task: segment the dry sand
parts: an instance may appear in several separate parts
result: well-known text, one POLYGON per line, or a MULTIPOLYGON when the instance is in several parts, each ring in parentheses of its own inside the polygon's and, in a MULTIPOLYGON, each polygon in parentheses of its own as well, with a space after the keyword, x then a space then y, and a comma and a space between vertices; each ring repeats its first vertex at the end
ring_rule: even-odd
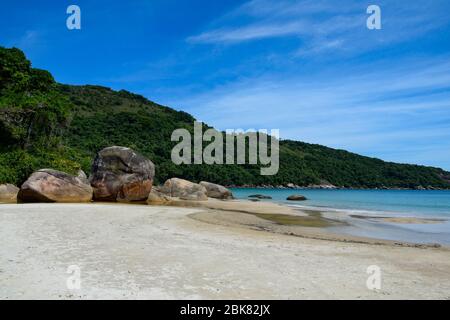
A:
POLYGON ((282 234, 287 232, 274 222, 249 212, 263 214, 288 213, 285 209, 260 205, 254 210, 246 203, 228 204, 208 201, 207 208, 105 204, 0 204, 0 299, 7 299, 201 299, 392 299, 427 298, 450 299, 450 251, 446 248, 420 248, 396 246, 389 242, 360 243, 336 241, 345 239, 317 240, 325 233, 322 229, 290 225, 290 229, 299 230, 297 236, 282 234), (382 275, 381 290, 369 290, 366 286, 367 268, 372 265, 380 266, 382 275), (66 283, 68 278, 67 267, 77 265, 81 271, 81 290, 68 290, 66 283))

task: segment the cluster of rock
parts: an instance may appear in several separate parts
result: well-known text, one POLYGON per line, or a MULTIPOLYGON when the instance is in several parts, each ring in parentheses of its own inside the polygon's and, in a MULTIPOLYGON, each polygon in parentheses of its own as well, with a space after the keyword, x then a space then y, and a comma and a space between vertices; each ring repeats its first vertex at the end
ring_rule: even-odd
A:
POLYGON ((328 183, 315 184, 303 185, 299 185, 292 183, 288 183, 284 185, 272 185, 268 184, 256 185, 251 184, 237 185, 229 185, 228 188, 240 188, 263 189, 314 189, 337 190, 448 190, 448 188, 442 188, 430 186, 431 185, 425 186, 420 185, 412 187, 389 187, 385 186, 373 187, 366 187, 362 186, 358 187, 340 186, 336 186, 332 184, 328 183))
POLYGON ((236 185, 231 185, 227 187, 234 188, 245 188, 266 189, 274 189, 272 188, 281 189, 345 189, 345 187, 339 187, 334 185, 327 182, 323 182, 325 183, 317 184, 303 185, 298 185, 293 183, 289 183, 282 185, 273 185, 267 184, 258 185, 246 184, 238 186, 236 185))
POLYGON ((231 191, 223 186, 203 181, 198 184, 186 180, 175 178, 169 179, 160 187, 152 187, 155 174, 155 166, 150 160, 128 148, 115 146, 106 148, 98 152, 92 166, 92 172, 89 178, 81 171, 75 176, 60 171, 49 169, 44 169, 34 172, 21 187, 20 189, 10 184, 0 185, 0 202, 63 202, 72 203, 96 201, 130 202, 145 201, 149 203, 160 204, 168 203, 176 199, 198 201, 204 201, 210 198, 215 198, 225 200, 234 198, 231 191))
POLYGON ((165 203, 170 202, 176 199, 192 201, 204 201, 210 198, 225 200, 233 199, 232 191, 220 185, 203 181, 198 184, 179 178, 171 178, 166 181, 163 186, 153 188, 147 200, 150 203, 165 203))

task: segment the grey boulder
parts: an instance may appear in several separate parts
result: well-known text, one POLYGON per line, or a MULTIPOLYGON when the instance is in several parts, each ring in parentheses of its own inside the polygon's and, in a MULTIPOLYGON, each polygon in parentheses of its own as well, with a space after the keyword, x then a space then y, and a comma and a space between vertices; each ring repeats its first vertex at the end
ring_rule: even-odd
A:
POLYGON ((152 204, 167 204, 169 203, 174 199, 167 195, 166 195, 159 190, 158 188, 154 187, 153 187, 147 199, 147 203, 152 204))
POLYGON ((117 146, 112 146, 99 151, 93 163, 90 179, 91 186, 94 188, 94 200, 99 201, 115 201, 122 202, 145 201, 148 199, 152 186, 155 173, 155 165, 148 159, 129 148, 117 146))
POLYGON ((203 181, 199 183, 201 184, 200 185, 206 188, 207 194, 208 197, 220 199, 233 199, 233 195, 231 191, 225 187, 221 185, 216 184, 204 181, 203 181))
POLYGON ((177 197, 183 200, 203 201, 208 199, 207 195, 207 191, 205 187, 199 184, 194 183, 187 180, 176 178, 171 178, 166 181, 160 191, 164 194, 173 197, 177 197))
POLYGON ((17 200, 17 196, 20 189, 17 187, 11 184, 3 184, 1 185, 0 186, 0 202, 16 202, 17 200))
POLYGON ((60 171, 49 169, 42 169, 33 173, 21 187, 18 196, 19 202, 90 202, 92 199, 93 190, 89 184, 79 178, 60 171))

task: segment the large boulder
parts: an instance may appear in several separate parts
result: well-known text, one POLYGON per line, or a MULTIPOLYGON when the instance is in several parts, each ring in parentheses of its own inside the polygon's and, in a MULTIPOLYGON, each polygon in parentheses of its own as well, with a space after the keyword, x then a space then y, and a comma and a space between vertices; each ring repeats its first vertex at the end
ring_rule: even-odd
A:
POLYGON ((220 199, 233 199, 233 195, 231 191, 223 186, 221 185, 216 184, 204 181, 200 182, 200 184, 206 189, 208 197, 220 199))
POLYGON ((15 186, 11 184, 3 184, 1 185, 0 186, 0 202, 16 202, 17 200, 17 196, 20 189, 15 186))
POLYGON ((101 201, 117 201, 121 202, 146 201, 150 193, 155 173, 155 165, 148 159, 129 148, 117 146, 112 146, 99 151, 93 163, 90 179, 91 184, 94 189, 94 200, 101 201))
POLYGON ((60 171, 49 169, 43 169, 33 173, 23 185, 22 185, 18 195, 19 202, 88 202, 92 200, 93 190, 90 185, 86 183, 79 178, 60 171))
POLYGON ((208 199, 207 195, 207 191, 205 187, 199 184, 194 183, 187 180, 176 178, 171 178, 166 181, 160 191, 164 194, 173 197, 177 197, 183 200, 203 201, 208 199))

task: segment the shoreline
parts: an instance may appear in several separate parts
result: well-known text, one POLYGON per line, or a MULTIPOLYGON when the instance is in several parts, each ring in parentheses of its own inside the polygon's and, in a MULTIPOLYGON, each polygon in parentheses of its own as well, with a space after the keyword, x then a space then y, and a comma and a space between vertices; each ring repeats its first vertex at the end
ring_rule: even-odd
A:
POLYGON ((335 233, 406 242, 426 244, 433 243, 450 246, 450 194, 446 191, 394 191, 369 191, 363 190, 359 191, 337 190, 330 191, 324 190, 302 190, 268 189, 259 191, 254 189, 233 189, 238 199, 249 199, 249 195, 261 195, 261 202, 271 201, 296 208, 303 211, 310 210, 323 213, 325 217, 349 222, 350 226, 328 228, 331 232, 335 233), (306 201, 287 201, 287 197, 294 195, 306 196, 306 201), (264 197, 271 198, 265 201, 264 197))
MULTIPOLYGON (((247 212, 248 210, 263 216, 279 206, 263 205, 254 210, 254 203, 244 204, 240 202, 231 205, 225 201, 211 201, 207 207, 180 207, 181 203, 169 206, 114 204, 18 204, 0 205, 0 235, 3 241, 0 251, 0 299, 394 299, 450 299, 450 285, 447 280, 450 274, 450 250, 443 248, 399 246, 383 241, 383 245, 354 241, 336 241, 284 234, 277 224, 247 212), (372 265, 378 265, 383 273, 382 289, 370 291, 366 286, 367 268, 372 265), (80 266, 82 284, 80 290, 67 290, 67 266, 80 266), (238 211, 230 211, 231 206, 237 206, 238 211)), ((301 228, 305 231, 317 232, 316 228, 301 228)), ((297 217, 306 218, 307 214, 296 212, 297 217)), ((283 208, 285 214, 293 209, 283 208)))
MULTIPOLYGON (((174 199, 172 201, 160 204, 149 204, 145 202, 124 203, 114 202, 65 203, 69 205, 116 206, 131 207, 159 207, 194 208, 203 210, 200 214, 188 216, 195 220, 218 225, 238 227, 303 238, 348 243, 356 243, 372 245, 383 245, 399 247, 432 248, 450 249, 450 244, 427 242, 429 243, 390 239, 386 239, 374 236, 359 235, 342 232, 342 227, 351 226, 349 218, 380 223, 386 222, 395 225, 441 224, 449 220, 431 217, 425 218, 398 216, 376 216, 352 214, 343 209, 335 208, 335 212, 329 210, 334 208, 309 207, 303 208, 294 204, 288 204, 270 200, 255 202, 245 199, 221 200, 210 198, 206 201, 198 201, 174 199)), ((25 204, 6 202, 0 202, 0 210, 2 205, 20 205, 27 206, 40 205, 31 203, 25 204)), ((48 205, 56 205, 55 202, 48 205)))
MULTIPOLYGON (((226 226, 230 226, 246 228, 297 237, 319 240, 334 241, 346 243, 358 243, 372 245, 383 245, 399 247, 432 248, 441 248, 450 250, 450 246, 446 244, 432 243, 423 243, 408 241, 383 239, 374 237, 353 235, 339 232, 331 232, 326 228, 344 226, 348 225, 347 221, 342 221, 333 217, 327 217, 321 209, 316 210, 296 208, 291 206, 274 202, 254 202, 243 200, 222 201, 218 200, 211 200, 204 202, 189 202, 188 207, 207 209, 205 212, 190 216, 194 219, 208 223, 226 226), (295 217, 295 221, 284 219, 286 216, 295 217), (277 215, 281 219, 276 219, 277 215)), ((388 217, 389 222, 400 224, 441 223, 435 219, 425 219, 398 217, 388 217)), ((178 206, 183 207, 187 205, 184 200, 177 203, 172 203, 168 206, 178 206)))
POLYGON ((388 190, 393 191, 450 191, 450 188, 431 187, 422 187, 424 188, 417 187, 413 188, 395 187, 378 187, 374 188, 362 187, 341 187, 332 185, 328 185, 300 186, 295 186, 291 187, 285 186, 258 185, 253 186, 251 185, 235 186, 237 185, 225 185, 225 187, 232 189, 272 189, 295 190, 355 190, 378 191, 388 190))

